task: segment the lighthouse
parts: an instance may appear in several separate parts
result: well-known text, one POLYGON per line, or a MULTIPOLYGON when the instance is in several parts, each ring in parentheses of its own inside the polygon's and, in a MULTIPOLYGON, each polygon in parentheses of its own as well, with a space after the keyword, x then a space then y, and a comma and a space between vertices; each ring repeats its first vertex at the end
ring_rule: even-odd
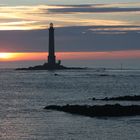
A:
POLYGON ((42 65, 39 65, 27 68, 17 68, 17 70, 57 70, 64 69, 68 69, 68 68, 62 65, 61 64, 61 60, 58 60, 58 62, 56 62, 55 49, 55 44, 54 29, 55 31, 53 24, 54 23, 50 23, 49 32, 49 41, 48 45, 49 43, 48 52, 48 62, 46 62, 42 65))
POLYGON ((49 52, 48 57, 48 65, 50 65, 52 67, 56 65, 56 61, 55 50, 55 44, 54 31, 53 23, 50 23, 49 34, 49 43, 48 54, 49 52))
POLYGON ((18 68, 15 70, 56 70, 71 69, 82 69, 84 68, 79 68, 69 67, 69 68, 62 65, 61 64, 61 60, 58 60, 58 62, 56 62, 55 49, 55 44, 54 29, 55 31, 53 24, 54 23, 50 23, 49 32, 49 40, 48 55, 48 62, 46 62, 42 65, 33 66, 32 68, 32 66, 27 68, 18 68))

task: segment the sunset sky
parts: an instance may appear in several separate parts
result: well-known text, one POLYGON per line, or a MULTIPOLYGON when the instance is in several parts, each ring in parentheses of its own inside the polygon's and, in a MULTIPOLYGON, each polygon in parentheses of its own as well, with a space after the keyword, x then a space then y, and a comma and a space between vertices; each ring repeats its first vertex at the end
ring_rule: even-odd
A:
POLYGON ((0 68, 8 68, 28 66, 43 63, 47 60, 48 42, 48 26, 50 22, 54 23, 56 29, 55 32, 56 44, 57 58, 63 60, 62 63, 68 66, 76 65, 80 66, 101 67, 118 67, 122 64, 127 68, 140 68, 140 4, 139 0, 93 0, 43 0, 45 1, 40 0, 36 1, 37 0, 1 0, 0 3, 0 68))

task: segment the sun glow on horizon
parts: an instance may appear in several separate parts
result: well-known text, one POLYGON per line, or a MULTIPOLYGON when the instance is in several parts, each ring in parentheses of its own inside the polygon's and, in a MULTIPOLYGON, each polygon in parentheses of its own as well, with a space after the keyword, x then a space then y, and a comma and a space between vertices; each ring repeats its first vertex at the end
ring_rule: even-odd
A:
MULTIPOLYGON (((127 51, 114 51, 94 52, 57 52, 56 55, 57 59, 64 60, 100 60, 111 59, 109 60, 118 59, 127 59, 132 58, 130 59, 140 58, 140 50, 131 50, 127 51)), ((46 52, 17 52, 13 53, 7 52, 9 53, 0 53, 0 59, 1 63, 3 60, 4 62, 9 61, 32 61, 43 60, 47 61, 48 53, 46 52)))
POLYGON ((11 59, 13 57, 13 53, 0 53, 0 59, 11 59))

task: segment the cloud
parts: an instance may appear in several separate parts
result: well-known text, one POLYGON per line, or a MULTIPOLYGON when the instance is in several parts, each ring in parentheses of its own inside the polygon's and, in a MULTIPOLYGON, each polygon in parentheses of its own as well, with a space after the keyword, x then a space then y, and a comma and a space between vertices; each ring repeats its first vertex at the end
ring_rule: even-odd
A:
MULTIPOLYGON (((86 52, 93 51, 109 51, 130 50, 140 50, 140 35, 139 31, 135 30, 133 30, 133 28, 135 29, 135 26, 79 26, 77 27, 68 27, 56 28, 55 32, 56 44, 56 50, 60 52, 83 52, 88 51, 86 52), (131 30, 126 30, 127 28, 131 28, 131 30)), ((45 30, 37 30, 15 31, 0 31, 0 52, 47 52, 48 50, 48 30, 43 29, 45 30)))
POLYGON ((68 52, 79 51, 108 51, 131 50, 140 50, 140 26, 139 13, 140 9, 135 6, 119 4, 118 5, 114 4, 110 5, 106 4, 98 4, 96 5, 68 5, 70 6, 62 5, 52 5, 54 6, 46 5, 22 6, 0 6, 0 52, 45 52, 48 50, 48 32, 46 28, 50 22, 54 22, 55 27, 60 27, 56 29, 56 47, 57 51, 64 51, 68 52))
POLYGON ((23 30, 40 29, 44 29, 49 23, 50 22, 54 22, 56 27, 77 26, 106 25, 139 25, 140 23, 139 17, 140 9, 140 8, 127 6, 125 5, 123 8, 123 4, 114 5, 104 4, 97 4, 95 5, 68 5, 70 6, 64 5, 42 5, 22 6, 1 6, 0 9, 0 30, 23 30))
POLYGON ((108 4, 110 3, 106 4, 90 4, 74 5, 56 5, 56 7, 52 8, 49 9, 50 12, 63 13, 68 13, 66 14, 71 13, 97 13, 95 12, 99 13, 102 12, 100 13, 112 12, 110 13, 115 12, 139 12, 140 10, 140 4, 139 2, 135 3, 131 3, 130 2, 126 3, 116 3, 108 4))
POLYGON ((90 5, 81 5, 83 6, 79 5, 80 6, 75 5, 77 6, 73 6, 69 7, 71 6, 66 6, 63 8, 59 8, 49 9, 49 12, 62 13, 64 14, 69 13, 101 13, 112 12, 110 13, 115 12, 140 12, 140 8, 128 8, 112 7, 98 7, 90 5))

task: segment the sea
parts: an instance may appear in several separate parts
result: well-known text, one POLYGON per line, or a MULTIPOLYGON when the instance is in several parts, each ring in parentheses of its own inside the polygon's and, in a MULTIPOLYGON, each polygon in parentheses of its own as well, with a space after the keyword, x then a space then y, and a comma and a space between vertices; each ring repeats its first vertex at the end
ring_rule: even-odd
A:
POLYGON ((87 104, 92 105, 99 104, 114 104, 118 103, 124 105, 140 104, 140 102, 120 101, 93 101, 92 98, 94 97, 100 99, 106 97, 114 97, 128 95, 140 95, 140 70, 120 70, 110 69, 106 70, 102 69, 61 70, 57 71, 18 71, 10 69, 6 69, 0 70, 0 140, 140 140, 140 116, 116 117, 90 117, 70 114, 68 113, 50 110, 45 110, 44 107, 48 105, 82 104, 83 105, 87 104))

